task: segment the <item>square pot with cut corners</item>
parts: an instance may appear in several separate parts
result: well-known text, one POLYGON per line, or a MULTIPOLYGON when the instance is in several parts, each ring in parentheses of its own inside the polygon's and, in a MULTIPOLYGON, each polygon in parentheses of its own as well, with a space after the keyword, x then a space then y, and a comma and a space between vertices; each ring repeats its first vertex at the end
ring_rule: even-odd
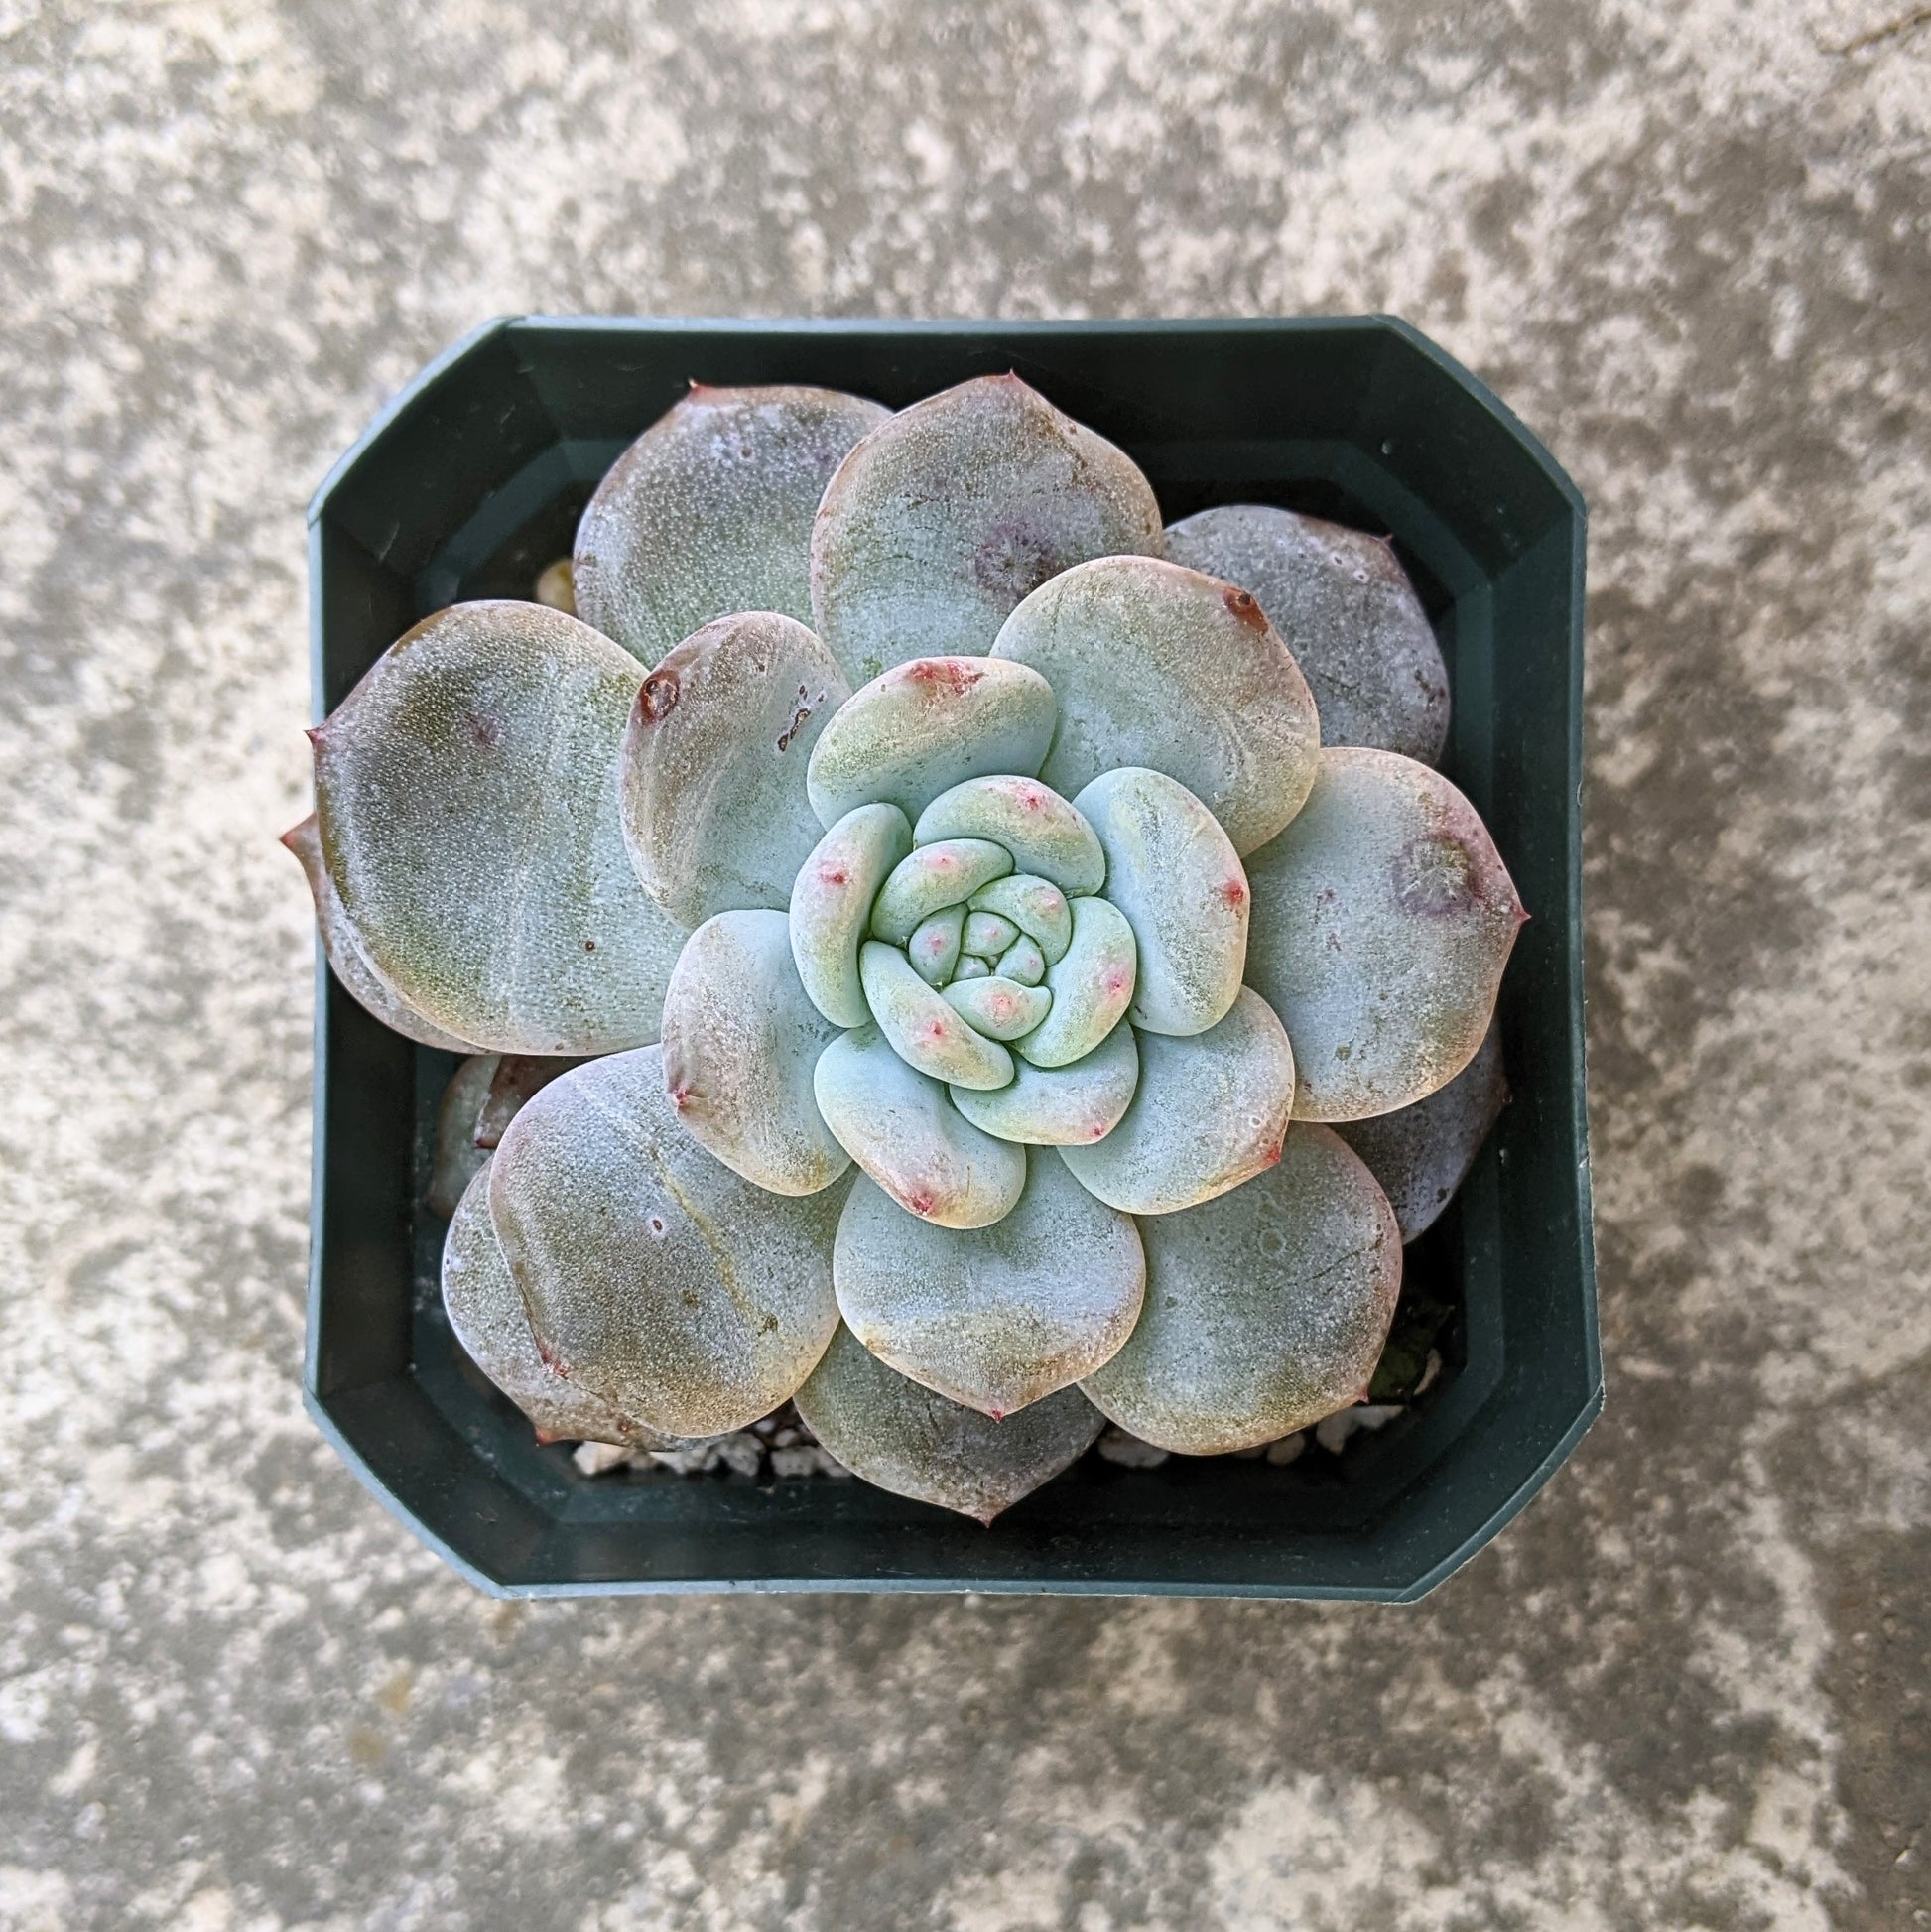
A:
POLYGON ((310 509, 316 716, 334 708, 377 655, 423 615, 462 598, 527 595, 542 567, 570 550, 578 513, 614 457, 697 379, 714 385, 802 382, 852 390, 898 408, 970 376, 1011 370, 1128 451, 1151 479, 1168 521, 1225 501, 1272 502, 1390 535, 1438 630, 1453 680, 1453 726, 1443 766, 1482 813, 1531 912, 1501 988, 1500 1027, 1513 1099, 1455 1204, 1408 1255, 1404 1295, 1452 1303, 1437 1381, 1388 1427, 1291 1463, 1176 1457, 1147 1470, 1088 1457, 986 1528, 854 1481, 679 1477, 658 1469, 585 1478, 474 1370, 451 1336, 437 1291, 442 1225, 422 1205, 436 1103, 454 1061, 386 1031, 321 969, 318 1005, 313 1247, 306 1389, 310 1412, 358 1475, 417 1534, 483 1589, 507 1597, 703 1590, 919 1590, 1417 1599, 1498 1532, 1561 1464, 1602 1406, 1586 1139, 1580 897, 1580 789, 1585 505, 1564 471, 1490 392, 1413 328, 1391 318, 1125 322, 697 322, 521 318, 492 322, 433 364, 381 415, 322 484, 310 509))

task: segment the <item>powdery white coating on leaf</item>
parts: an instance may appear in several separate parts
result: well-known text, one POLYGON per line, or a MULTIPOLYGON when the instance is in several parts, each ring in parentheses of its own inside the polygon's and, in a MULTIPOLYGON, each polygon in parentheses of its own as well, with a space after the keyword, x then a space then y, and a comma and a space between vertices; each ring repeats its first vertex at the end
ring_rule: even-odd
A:
POLYGON ((960 956, 966 913, 963 905, 943 909, 922 922, 906 941, 906 955, 915 970, 930 985, 943 986, 952 976, 960 956))
POLYGON ((810 999, 834 1024, 848 1027, 866 1024, 870 1017, 858 970, 858 951, 868 931, 873 902, 883 882, 911 849, 911 827, 903 812, 887 802, 858 807, 836 824, 814 847, 794 881, 788 910, 794 961, 810 999))
POLYGON ((1125 916, 1137 944, 1137 985, 1128 1016, 1138 1028, 1174 1035, 1202 1033, 1224 1016, 1239 988, 1246 959, 1250 895, 1240 861, 1219 821, 1185 787, 1158 771, 1127 767, 1104 774, 1083 790, 1078 802, 1105 851, 1108 899, 1125 916))
POLYGON ((547 1362, 560 1374, 668 1436, 720 1436, 769 1414, 809 1375, 838 1320, 832 1289, 832 1239, 845 1196, 839 1185, 795 1200, 740 1179, 688 1135, 665 1089, 663 1051, 647 1047, 580 1066, 544 1089, 512 1122, 489 1167, 489 1212, 547 1362))
POLYGON ((1043 986, 1029 986, 995 973, 986 977, 961 982, 946 989, 943 997, 978 1033, 993 1041, 1013 1041, 1034 1030, 1045 1019, 1052 1002, 1051 992, 1043 986))
POLYGON ((630 713, 622 750, 620 790, 624 836, 640 880, 669 915, 691 929, 717 911, 786 906, 795 876, 820 835, 804 790, 807 759, 828 718, 849 692, 836 661, 812 632, 791 617, 757 610, 716 619, 678 644, 644 680, 630 713))
POLYGON ((1083 898, 1071 901, 1073 937, 1066 953, 1047 969, 1044 983, 1054 1000, 1045 1020, 1017 1046, 1022 1056, 1036 1066, 1051 1069, 1070 1065, 1097 1047, 1121 1021, 1132 1000, 1136 982, 1136 952, 1133 931, 1119 911, 1104 899, 1083 898))
POLYGON ((1126 1345, 1081 1386, 1109 1419, 1141 1439, 1183 1454, 1221 1454, 1278 1440, 1353 1402, 1364 1393, 1387 1338, 1401 1284, 1401 1246, 1392 1209, 1364 1165, 1332 1130, 1299 1122, 1290 1131, 1278 1165, 1237 1194, 1139 1224, 1149 1270, 1142 1316, 1126 1345))
POLYGON ((1096 893, 1105 881, 1105 862, 1098 839, 1075 805, 1036 778, 1010 773, 970 779, 936 797, 919 816, 914 828, 915 842, 922 847, 937 840, 975 837, 996 842, 1010 853, 1016 872, 1045 878, 1071 897, 1096 893))
POLYGON ((981 910, 968 913, 962 934, 961 944, 964 951, 991 961, 1000 958, 1020 937, 1019 929, 1001 915, 981 910))
POLYGON ((1501 1059, 1498 1027, 1492 1022, 1478 1052, 1460 1074, 1421 1101, 1386 1114, 1343 1124, 1336 1129, 1369 1167, 1393 1207, 1404 1243, 1413 1241, 1432 1224, 1460 1187, 1510 1095, 1501 1059))
POLYGON ((1026 1181, 1022 1150, 971 1125, 951 1102, 946 1087, 909 1067, 873 1025, 842 1034, 821 1056, 815 1075, 815 1095, 828 1126, 866 1174, 910 1213, 943 1226, 963 1228, 990 1225, 1011 1211, 1026 1181))
POLYGON ((1048 681, 1025 667, 981 657, 920 657, 885 672, 855 692, 826 727, 813 750, 807 775, 812 808, 827 826, 859 804, 888 799, 914 820, 934 797, 968 778, 995 773, 1036 774, 1051 742, 1056 718, 1056 701, 1048 681))
POLYGON ((855 447, 826 490, 812 536, 812 592, 816 627, 855 676, 872 676, 914 655, 987 652, 1005 616, 1035 587, 1082 561, 1122 552, 1163 553, 1159 508, 1145 477, 1117 448, 1061 412, 1016 376, 969 380, 899 413, 855 447))
POLYGON ((477 1144, 480 1124, 500 1062, 499 1055, 470 1056, 461 1061, 446 1087, 438 1110, 431 1180, 425 1194, 425 1205, 440 1218, 450 1220, 471 1180, 488 1159, 490 1150, 477 1144))
POLYGON ((786 915, 769 909, 720 913, 696 930, 684 948, 665 1000, 662 1049, 664 1075, 673 1107, 687 1129, 715 1157, 744 1178, 782 1195, 809 1196, 830 1185, 848 1167, 848 1158, 822 1120, 813 1095, 813 1075, 818 1057, 838 1030, 808 998, 794 964, 786 915))
POLYGON ((1121 1023, 1096 1047, 1072 1065, 1052 1071, 1019 1062, 1013 1084, 990 1094, 953 1089, 953 1101, 969 1121, 1002 1139, 1030 1144, 1087 1145, 1104 1138, 1116 1126, 1131 1101, 1138 1081, 1139 1056, 1132 1026, 1121 1023))
POLYGON ((953 981, 967 980, 989 976, 993 968, 990 963, 976 956, 962 955, 954 966, 953 981))
POLYGON ((695 385, 614 463, 585 508, 577 533, 572 573, 578 614, 650 666, 702 625, 732 611, 769 610, 810 622, 810 543, 813 520, 828 481, 857 441, 891 414, 882 405, 836 391, 799 386, 725 388, 695 385))
POLYGON ((339 900, 323 860, 318 818, 313 813, 281 837, 280 842, 299 860, 310 885, 323 951, 335 978, 363 1008, 388 1027, 426 1046, 461 1054, 470 1053, 469 1043, 438 1027, 413 1010, 370 958, 339 900))
POLYGON ((1378 750, 1352 748, 1323 752, 1321 775, 1298 819, 1246 867, 1253 899, 1247 980, 1274 1007, 1293 1038, 1300 1079, 1295 1117, 1334 1122, 1376 1115, 1416 1102, 1452 1079, 1475 1054, 1489 1023, 1502 971, 1524 916, 1514 886, 1479 815, 1453 784, 1414 760, 1378 750))
POLYGON ((1244 986, 1226 1015, 1207 1032, 1183 1038, 1143 1032, 1136 1037, 1141 1066, 1134 1099, 1111 1134, 1092 1145, 1065 1145, 1063 1153, 1072 1172, 1097 1197, 1124 1212, 1155 1216, 1183 1211, 1239 1186, 1277 1161, 1295 1096, 1295 1058, 1282 1024, 1261 999, 1244 986))
POLYGON ((642 890, 625 849, 617 799, 617 753, 643 672, 616 644, 573 618, 534 603, 482 602, 454 606, 423 621, 383 655, 313 737, 322 845, 335 890, 374 964, 408 1002, 438 1026, 483 1049, 548 1055, 603 1053, 653 1040, 683 931, 642 890))
POLYGON ((969 1232, 939 1228, 911 1219, 881 1190, 861 1179, 848 1196, 834 1249, 834 1280, 844 1324, 865 1348, 899 1372, 998 1421, 1099 1367, 1125 1341, 1139 1315, 1145 1268, 1136 1224, 1088 1194, 1048 1149, 1028 1156, 1029 1178, 1017 1207, 994 1226, 969 1232))
POLYGON ((796 1397, 799 1412, 825 1450, 863 1480, 892 1492, 963 1513, 989 1525, 1001 1512, 1068 1468, 1097 1438, 1105 1420, 1077 1388, 1063 1388, 999 1423, 902 1375, 871 1354, 841 1324, 818 1368, 796 1397))
POLYGON ((901 947, 920 923, 945 906, 964 903, 985 883, 1012 870, 1013 860, 1004 847, 980 838, 956 838, 918 846, 893 869, 872 906, 871 929, 877 938, 901 947))
POLYGON ((1231 505, 1209 509, 1169 527, 1166 540, 1173 560, 1250 590, 1296 659, 1316 700, 1323 745, 1385 748, 1433 765, 1440 756, 1450 722, 1450 690, 1446 666, 1428 616, 1388 542, 1359 531, 1271 506, 1231 505))
POLYGON ((1313 782, 1320 735, 1314 697, 1286 645, 1245 589, 1157 558, 1113 557, 1081 566, 1043 585, 1012 613, 1000 631, 992 655, 1030 665, 1048 678, 1059 702, 1059 729, 1040 776, 1070 798, 1102 773, 1121 766, 1151 766, 1182 784, 1214 812, 1242 855, 1265 842, 1294 817, 1313 782))
POLYGON ((974 894, 967 904, 971 910, 993 912, 1008 919, 1039 946, 1045 966, 1061 959, 1070 943, 1072 930, 1071 912, 1064 892, 1049 880, 1017 872, 995 881, 974 894))
POLYGON ((859 958, 861 981, 874 1023, 888 1044, 913 1069, 936 1080, 976 1089, 994 1089, 1008 1084, 1013 1077, 1013 1063, 1006 1049, 974 1028, 943 993, 933 988, 915 971, 903 952, 876 940, 862 945, 859 958))
POLYGON ((488 1154, 457 1202, 445 1241, 441 1272, 442 1301, 458 1342, 483 1373, 529 1417, 542 1439, 588 1441, 643 1447, 667 1447, 670 1439, 642 1425, 599 1396, 558 1374, 542 1357, 523 1300, 495 1232, 488 1208, 488 1154))

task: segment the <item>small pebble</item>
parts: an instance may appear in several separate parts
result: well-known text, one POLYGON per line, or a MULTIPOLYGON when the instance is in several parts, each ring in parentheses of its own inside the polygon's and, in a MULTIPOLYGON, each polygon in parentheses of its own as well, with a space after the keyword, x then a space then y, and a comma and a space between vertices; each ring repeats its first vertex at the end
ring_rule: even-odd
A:
POLYGON ((631 1462, 633 1451, 627 1446, 581 1441, 573 1452, 573 1462, 578 1471, 587 1477, 594 1477, 627 1465, 631 1462))
POLYGON ((1321 1447, 1331 1454, 1338 1454, 1351 1436, 1359 1431, 1376 1432, 1403 1412, 1404 1404, 1359 1404, 1331 1415, 1315 1426, 1314 1434, 1321 1447))
POLYGON ((1304 1431, 1279 1439, 1265 1446, 1266 1462, 1277 1467, 1289 1465, 1298 1459, 1305 1451, 1308 1445, 1308 1433, 1304 1431))
POLYGON ((1098 1444, 1097 1451, 1102 1459, 1127 1468, 1151 1468, 1159 1466, 1169 1459, 1170 1452, 1143 1441, 1118 1428, 1109 1428, 1098 1444))

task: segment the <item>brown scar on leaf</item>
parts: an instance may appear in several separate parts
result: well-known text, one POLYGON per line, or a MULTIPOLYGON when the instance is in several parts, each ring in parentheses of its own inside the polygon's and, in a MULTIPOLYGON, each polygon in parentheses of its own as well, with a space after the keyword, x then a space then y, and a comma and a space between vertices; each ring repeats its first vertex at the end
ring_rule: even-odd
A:
POLYGON ((645 680, 639 692, 636 704, 637 714, 645 722, 653 723, 660 721, 676 708, 681 693, 679 680, 676 672, 666 672, 660 669, 645 680))
POLYGON ((1248 591, 1229 585, 1222 593, 1222 599, 1226 609, 1239 621, 1258 632, 1265 632, 1269 623, 1256 599, 1248 591))

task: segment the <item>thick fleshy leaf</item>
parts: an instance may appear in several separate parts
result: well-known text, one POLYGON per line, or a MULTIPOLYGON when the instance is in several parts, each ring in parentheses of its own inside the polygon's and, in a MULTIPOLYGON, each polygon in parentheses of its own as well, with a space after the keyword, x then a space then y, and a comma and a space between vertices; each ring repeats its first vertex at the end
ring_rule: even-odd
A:
POLYGON ((1026 986, 1039 986, 1044 978, 1046 967, 1045 958, 1038 944, 1028 936, 1022 935, 1007 952, 1001 955, 994 964, 996 973, 1026 986))
POLYGON ((1112 1132, 1092 1145, 1066 1145, 1065 1160, 1077 1178, 1100 1199, 1124 1212, 1154 1216, 1176 1213, 1237 1187, 1277 1162, 1295 1095, 1295 1062, 1287 1034, 1272 1011, 1251 991, 1243 987, 1225 1017, 1205 1033, 1182 1038, 1150 1033, 1138 1034, 1139 1078, 1133 1100, 1112 1132))
POLYGON ((881 1488, 967 1515, 989 1525, 1000 1513, 1070 1466, 1098 1437, 1105 1420, 1077 1388, 1062 1388, 1001 1423, 899 1374, 872 1354, 841 1325, 817 1368, 796 1398, 800 1414, 826 1451, 854 1474, 881 1488))
POLYGON ((617 645, 573 618, 533 603, 487 602, 454 606, 424 621, 380 657, 343 704, 314 735, 318 808, 323 856, 344 910, 378 970, 433 1024, 485 1050, 539 1054, 597 1054, 653 1040, 682 932, 641 888, 624 847, 617 797, 617 753, 643 672, 617 645))
POLYGON ((1074 805, 1037 779, 1021 775, 1003 774, 970 779, 941 794, 920 814, 913 831, 920 847, 941 840, 969 837, 994 841, 1009 852, 1018 874, 1044 877, 1070 897, 1098 892, 1105 879, 1105 860, 1093 829, 1074 805))
POLYGON ((1004 1217, 1018 1200, 1026 1178, 1021 1148, 980 1131, 959 1113, 943 1085, 908 1066, 874 1025, 843 1034, 827 1048, 816 1069, 815 1092, 823 1117, 840 1143, 869 1176, 908 1212, 946 1227, 968 1228, 989 1225, 1004 1217))
POLYGON ((1031 1032, 1043 1021, 1051 1005, 1051 994, 1044 986, 1028 986, 994 973, 984 978, 961 982, 945 989, 944 998, 976 1032, 993 1041, 1011 1041, 1031 1032))
POLYGON ((587 505, 579 526, 572 569, 577 613, 649 665, 712 618, 736 611, 768 609, 808 623, 811 618, 809 560, 812 524, 827 482, 855 444, 891 414, 876 403, 836 391, 798 386, 723 388, 696 385, 613 464, 587 505))
POLYGON ((872 907, 871 930, 880 940, 902 947, 919 924, 934 913, 950 905, 963 903, 982 885, 1012 869, 1013 859, 1003 847, 985 839, 958 838, 918 846, 891 871, 872 907))
POLYGON ((1107 901, 1094 897, 1072 900, 1073 937, 1066 953, 1047 969, 1044 983, 1054 1000, 1045 1020, 1016 1047, 1023 1057, 1037 1067, 1051 1069, 1070 1065, 1097 1047, 1121 1021, 1132 1000, 1136 982, 1134 935, 1125 918, 1107 901))
POLYGON ((967 904, 972 910, 994 912, 1008 919, 1039 946, 1045 966, 1062 958, 1072 938, 1071 912, 1064 892, 1049 880, 1017 872, 995 881, 974 894, 967 904))
POLYGON ((787 906, 793 881, 821 833, 805 794, 806 761, 828 718, 849 692, 836 661, 812 632, 791 617, 755 610, 716 619, 678 644, 644 680, 630 714, 621 757, 620 796, 625 837, 639 877, 663 909, 688 928, 725 910, 787 906))
POLYGON ((1250 590, 1295 657, 1316 699, 1323 745, 1381 748, 1433 764, 1440 756, 1449 721, 1450 694, 1446 667, 1430 622, 1389 541, 1270 505, 1227 505, 1203 511, 1168 528, 1171 559, 1250 590))
POLYGON ((1386 1339, 1401 1284, 1401 1248, 1393 1212, 1363 1163, 1329 1129, 1296 1123, 1273 1169, 1240 1193, 1140 1224, 1149 1272, 1142 1316, 1127 1344, 1081 1386, 1109 1419, 1144 1441, 1185 1454, 1221 1454, 1272 1441, 1309 1426, 1363 1395, 1386 1339))
POLYGON ((455 1206, 443 1250, 441 1281, 443 1304, 458 1341, 483 1373, 529 1417, 543 1440, 592 1441, 648 1448, 669 1448, 671 1439, 643 1425, 600 1396, 563 1376, 542 1357, 525 1305, 493 1227, 488 1205, 487 1152, 455 1206))
POLYGON ((1140 1311, 1145 1266, 1135 1223, 1098 1202, 1074 1180, 1050 1148, 1028 1155, 1029 1179, 1017 1207, 992 1227, 965 1232, 940 1228, 912 1219, 881 1190, 860 1179, 847 1199, 835 1246, 834 1277, 843 1322, 866 1349, 905 1376, 1000 1420, 1098 1368, 1125 1342, 1140 1311))
POLYGON ((558 1056, 506 1055, 495 1057, 495 1071, 491 1081, 488 1095, 475 1124, 474 1136, 477 1147, 493 1151, 516 1114, 538 1091, 576 1066, 583 1064, 581 1057, 558 1056))
POLYGON ((1253 899, 1247 980, 1277 1011, 1293 1040, 1299 1075, 1295 1117, 1333 1122, 1372 1116, 1414 1103, 1450 1081, 1474 1056, 1488 1026, 1501 976, 1524 914, 1506 869, 1475 809, 1450 782, 1410 758, 1353 747, 1324 752, 1320 779, 1293 825, 1246 867, 1253 899))
POLYGON ((1206 807, 1180 784, 1156 770, 1128 767, 1104 774, 1083 790, 1077 805, 1093 826, 1105 854, 1108 900, 1125 916, 1137 945, 1137 984, 1128 1017, 1141 1029, 1181 1036, 1203 1032, 1224 1016, 1239 989, 1246 952, 1250 901, 1244 871, 1227 836, 1206 807))
POLYGON ((845 1172, 849 1159, 824 1124, 814 1098, 813 1076, 819 1055, 839 1030, 811 1002, 796 971, 785 914, 768 909, 716 914, 688 940, 667 992, 663 1021, 663 1069, 673 1107, 696 1139, 734 1172, 763 1188, 791 1197, 815 1194, 845 1172))
POLYGON ((1025 667, 981 657, 919 657, 885 672, 857 690, 827 725, 811 754, 807 783, 813 810, 828 827, 859 804, 888 800, 914 820, 931 800, 966 778, 995 773, 1035 774, 1051 743, 1057 709, 1052 690, 1046 679, 1025 667))
POLYGON ((1052 683, 1059 705, 1059 731, 1039 776, 1070 798, 1099 775, 1118 766, 1150 766, 1180 782, 1216 815, 1242 855, 1270 839, 1298 811, 1312 783, 1320 740, 1315 701, 1288 648, 1244 589, 1153 557, 1115 557, 1081 566, 1044 584, 1011 613, 991 654, 1035 667, 1052 683))
POLYGON ((873 940, 860 947, 860 974, 868 1005, 879 1032, 908 1066, 933 1079, 976 1089, 994 1089, 1008 1084, 1013 1076, 1012 1059, 1004 1047, 979 1033, 954 1005, 915 971, 902 951, 873 940))
POLYGON ((1101 1044, 1073 1064, 1057 1070, 1041 1069, 1020 1061, 1012 1085, 992 1093, 953 1089, 954 1103, 969 1121, 999 1138, 1022 1143, 1083 1146, 1103 1139, 1118 1123, 1130 1104, 1139 1077, 1139 1056, 1132 1026, 1119 1023, 1101 1044))
POLYGON ((559 1079, 535 1097, 510 1126, 490 1166, 489 1211, 548 1364, 571 1382, 594 1392, 654 1430, 677 1436, 712 1436, 745 1427, 791 1395, 820 1356, 837 1322, 829 1259, 844 1188, 837 1185, 805 1198, 784 1198, 741 1178, 708 1154, 681 1125, 666 1086, 659 1047, 601 1058, 559 1079))
POLYGON ((1020 937, 1018 928, 1003 916, 985 911, 975 911, 968 914, 962 932, 961 946, 964 951, 991 961, 998 960, 1020 937))
POLYGON ((915 970, 929 985, 942 986, 952 976, 961 953, 966 912, 963 905, 954 905, 929 916, 911 934, 906 944, 906 954, 915 970))
POLYGON ((955 966, 953 975, 954 981, 963 981, 989 976, 992 971, 992 965, 979 957, 962 954, 955 966))
POLYGON ((1404 1243, 1413 1241, 1435 1222, 1461 1185, 1510 1095, 1501 1061, 1498 1028, 1492 1023, 1476 1055, 1458 1076, 1421 1101, 1386 1114, 1342 1124, 1337 1129, 1367 1165, 1393 1206, 1404 1243))
POLYGON ((911 849, 911 824, 897 806, 881 802, 855 808, 826 833, 799 871, 793 885, 789 911, 791 942, 800 977, 813 1003, 837 1026, 865 1025, 871 1017, 858 970, 858 950, 868 935, 872 907, 882 883, 911 849))
POLYGON ((473 1177, 488 1160, 490 1149, 478 1145, 478 1131, 499 1064, 499 1056, 487 1055, 462 1059, 445 1089, 438 1110, 431 1179, 425 1194, 425 1206, 439 1218, 450 1220, 473 1177))
POLYGON ((863 439, 833 477, 817 517, 812 539, 812 588, 816 627, 855 677, 870 677, 914 655, 986 653, 1006 614, 1037 586, 1083 560, 1123 552, 1163 553, 1158 503, 1142 473, 1117 448, 1062 413, 1014 375, 969 380, 903 411, 863 439))
POLYGON ((469 1043, 437 1026, 412 1009, 371 959, 341 905, 323 860, 317 815, 313 814, 282 836, 281 842, 298 859, 309 882, 324 953, 334 976, 361 1006, 388 1027, 426 1046, 460 1054, 470 1053, 469 1043))

